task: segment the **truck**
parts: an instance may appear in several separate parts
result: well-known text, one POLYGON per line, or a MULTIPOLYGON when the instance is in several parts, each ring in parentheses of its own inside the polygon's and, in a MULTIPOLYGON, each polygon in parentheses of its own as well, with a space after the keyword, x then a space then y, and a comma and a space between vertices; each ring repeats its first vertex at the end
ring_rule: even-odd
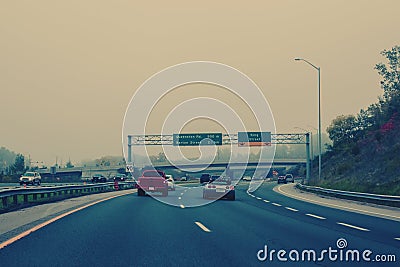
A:
POLYGON ((148 192, 158 192, 162 193, 162 196, 168 196, 168 181, 166 180, 166 176, 164 172, 159 170, 145 170, 142 174, 142 176, 137 179, 137 190, 138 196, 145 196, 147 191, 148 192))

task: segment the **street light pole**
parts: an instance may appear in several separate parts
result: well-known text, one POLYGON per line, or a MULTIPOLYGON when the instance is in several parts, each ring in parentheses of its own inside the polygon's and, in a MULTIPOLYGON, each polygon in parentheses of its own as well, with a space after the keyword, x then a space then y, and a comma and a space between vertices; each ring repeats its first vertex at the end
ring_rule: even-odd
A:
POLYGON ((321 84, 320 82, 321 78, 320 71, 320 67, 318 67, 313 64, 307 60, 300 58, 295 58, 296 61, 304 61, 318 71, 318 139, 319 157, 318 174, 319 182, 321 179, 321 165, 322 148, 321 127, 321 84))

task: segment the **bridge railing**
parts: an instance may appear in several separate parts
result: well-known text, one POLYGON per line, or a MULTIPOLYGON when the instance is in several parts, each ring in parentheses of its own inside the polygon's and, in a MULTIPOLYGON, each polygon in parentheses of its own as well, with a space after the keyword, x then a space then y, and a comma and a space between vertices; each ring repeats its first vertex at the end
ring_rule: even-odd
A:
POLYGON ((344 199, 360 201, 364 202, 377 204, 396 207, 400 207, 400 196, 382 195, 366 193, 346 191, 337 190, 333 189, 328 189, 319 187, 303 185, 301 184, 297 184, 296 187, 301 190, 328 196, 336 197, 344 199))
POLYGON ((117 190, 113 182, 107 182, 107 183, 80 185, 74 185, 50 187, 30 188, 26 188, 12 189, 0 191, 0 213, 1 213, 35 204, 39 204, 49 202, 96 193, 107 192, 111 191, 131 189, 135 187, 135 182, 119 182, 117 190))

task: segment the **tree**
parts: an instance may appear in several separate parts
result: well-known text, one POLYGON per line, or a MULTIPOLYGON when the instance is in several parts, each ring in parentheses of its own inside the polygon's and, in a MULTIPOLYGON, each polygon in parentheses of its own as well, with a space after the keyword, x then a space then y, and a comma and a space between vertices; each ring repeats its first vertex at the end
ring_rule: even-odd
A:
POLYGON ((334 119, 331 124, 327 129, 330 138, 333 142, 333 147, 339 146, 343 144, 345 144, 353 140, 356 136, 359 130, 358 123, 356 117, 353 115, 341 115, 334 119))
POLYGON ((380 63, 376 64, 375 68, 382 77, 381 86, 384 91, 384 100, 388 104, 389 111, 398 111, 400 107, 400 46, 396 46, 389 50, 382 50, 381 55, 385 56, 388 61, 388 64, 380 63))
POLYGON ((14 164, 12 165, 12 169, 14 173, 23 173, 25 170, 25 159, 23 155, 21 154, 17 154, 14 164))

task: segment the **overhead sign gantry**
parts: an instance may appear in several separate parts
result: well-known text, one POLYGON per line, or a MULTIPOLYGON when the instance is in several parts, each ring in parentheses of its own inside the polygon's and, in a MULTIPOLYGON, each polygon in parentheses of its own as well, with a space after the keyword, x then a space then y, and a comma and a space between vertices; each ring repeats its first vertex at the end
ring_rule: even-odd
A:
POLYGON ((127 142, 128 150, 128 165, 132 163, 132 146, 157 146, 162 145, 185 146, 191 146, 216 145, 218 146, 236 144, 240 147, 257 146, 270 146, 273 144, 306 144, 306 178, 309 179, 310 173, 310 133, 277 134, 273 134, 270 132, 239 132, 236 134, 208 133, 187 133, 163 135, 128 135, 128 144, 127 142))

